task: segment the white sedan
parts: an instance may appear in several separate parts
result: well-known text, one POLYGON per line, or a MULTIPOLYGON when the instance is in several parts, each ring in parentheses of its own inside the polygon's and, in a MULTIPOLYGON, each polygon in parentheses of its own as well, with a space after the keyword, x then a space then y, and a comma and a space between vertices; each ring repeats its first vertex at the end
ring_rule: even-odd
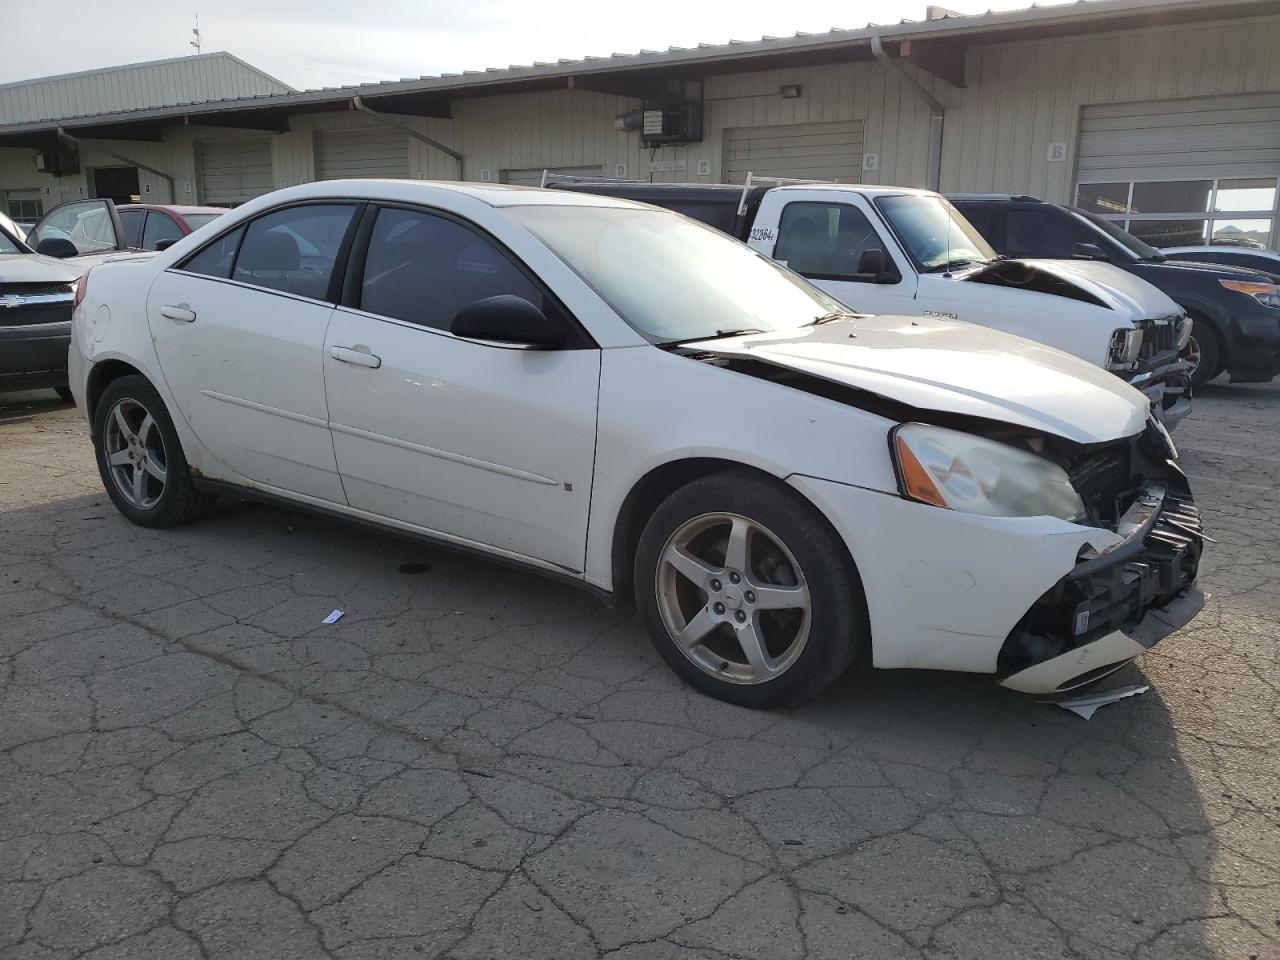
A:
POLYGON ((603 197, 507 187, 394 181, 330 181, 267 194, 192 234, 153 259, 101 265, 79 286, 70 357, 72 391, 88 418, 105 490, 130 521, 160 528, 193 519, 221 492, 235 492, 476 552, 583 585, 610 600, 632 595, 662 657, 694 687, 748 706, 798 701, 816 694, 863 656, 873 665, 982 672, 1022 691, 1066 691, 1108 674, 1190 619, 1204 602, 1194 583, 1202 544, 1200 520, 1166 432, 1149 418, 1145 397, 1106 372, 1051 348, 967 324, 918 318, 856 316, 791 272, 721 234, 668 211, 603 197))

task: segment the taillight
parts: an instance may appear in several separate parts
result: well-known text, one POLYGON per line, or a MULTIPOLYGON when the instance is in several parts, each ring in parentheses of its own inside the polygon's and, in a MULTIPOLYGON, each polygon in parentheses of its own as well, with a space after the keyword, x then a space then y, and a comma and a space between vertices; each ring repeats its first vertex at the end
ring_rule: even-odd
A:
POLYGON ((73 283, 74 296, 73 309, 78 308, 84 299, 87 292, 88 279, 90 270, 73 283))

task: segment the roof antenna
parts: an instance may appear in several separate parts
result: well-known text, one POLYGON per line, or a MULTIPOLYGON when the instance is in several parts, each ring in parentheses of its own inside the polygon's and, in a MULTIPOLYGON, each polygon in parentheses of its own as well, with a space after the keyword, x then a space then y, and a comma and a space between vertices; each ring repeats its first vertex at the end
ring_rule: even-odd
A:
POLYGON ((194 39, 189 41, 189 45, 195 49, 197 55, 201 54, 202 39, 198 21, 198 12, 195 18, 195 24, 192 30, 194 39))

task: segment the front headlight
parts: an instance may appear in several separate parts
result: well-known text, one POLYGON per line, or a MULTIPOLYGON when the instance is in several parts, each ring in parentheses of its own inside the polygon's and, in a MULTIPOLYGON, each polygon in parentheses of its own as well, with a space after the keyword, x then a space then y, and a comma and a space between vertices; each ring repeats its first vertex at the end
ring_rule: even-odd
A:
POLYGON ((1280 309, 1280 289, 1275 284, 1264 282, 1241 281, 1220 279, 1220 284, 1225 288, 1251 296, 1261 304, 1268 307, 1280 309))
POLYGON ((911 499, 972 514, 1001 517, 1051 516, 1073 521, 1085 517, 1085 507, 1064 469, 1046 459, 1011 446, 962 432, 918 423, 898 425, 890 436, 901 493, 911 499))
POLYGON ((1115 366, 1126 366, 1136 361, 1140 354, 1143 341, 1143 331, 1134 327, 1127 329, 1118 329, 1113 332, 1110 349, 1110 365, 1115 366))

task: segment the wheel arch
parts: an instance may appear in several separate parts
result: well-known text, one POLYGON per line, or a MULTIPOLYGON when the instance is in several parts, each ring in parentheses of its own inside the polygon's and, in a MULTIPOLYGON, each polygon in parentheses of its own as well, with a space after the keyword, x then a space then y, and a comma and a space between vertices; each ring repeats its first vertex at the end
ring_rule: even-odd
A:
POLYGON ((637 480, 625 497, 615 519, 611 543, 612 594, 616 603, 633 599, 632 576, 636 551, 644 526, 655 509, 675 491, 692 482, 718 473, 739 472, 756 476, 790 492, 808 506, 831 534, 840 548, 861 588, 861 580, 857 565, 846 543, 821 506, 777 474, 741 461, 720 457, 685 457, 667 462, 653 468, 637 480))
POLYGON ((124 360, 116 358, 108 358, 94 363, 88 374, 85 395, 86 413, 91 424, 96 414, 98 402, 110 383, 127 376, 135 375, 143 377, 155 388, 155 385, 143 370, 124 360))

